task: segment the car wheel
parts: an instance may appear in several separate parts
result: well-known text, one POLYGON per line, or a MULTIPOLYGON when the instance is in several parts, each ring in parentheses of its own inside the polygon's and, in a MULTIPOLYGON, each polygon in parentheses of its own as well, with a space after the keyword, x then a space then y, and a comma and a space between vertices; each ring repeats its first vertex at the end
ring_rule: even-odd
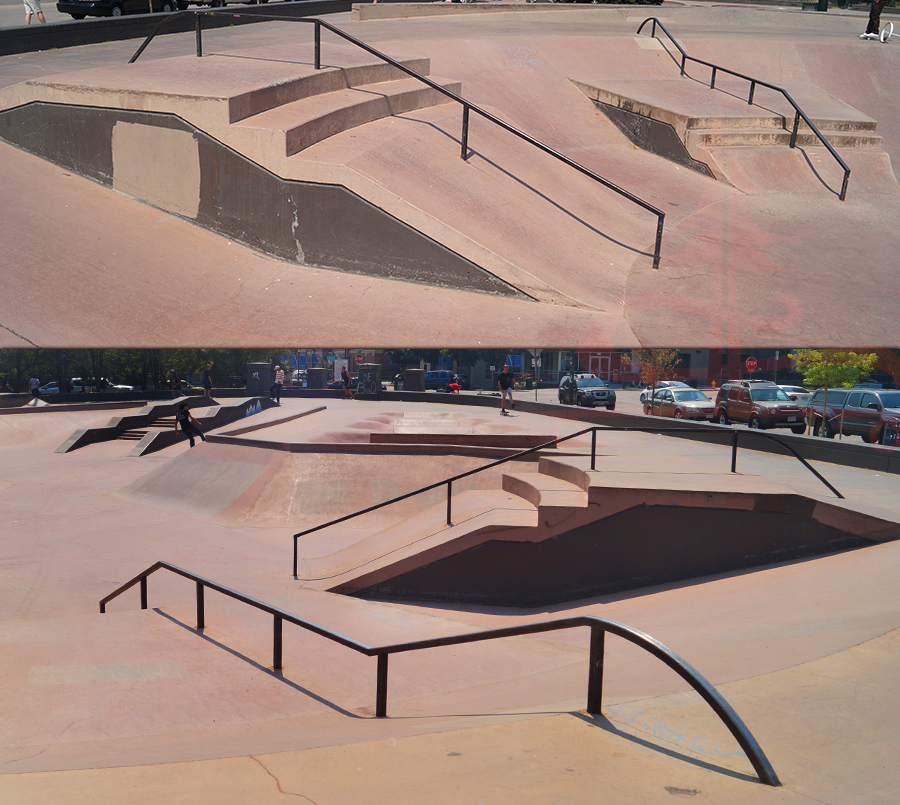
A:
POLYGON ((71 15, 74 20, 82 20, 86 17, 85 16, 84 14, 73 14, 75 13, 71 14, 71 15))
POLYGON ((751 416, 748 423, 748 427, 752 429, 762 429, 759 419, 755 416, 751 416))
POLYGON ((806 429, 806 425, 801 425, 797 426, 791 426, 791 432, 796 435, 802 435, 806 429))
POLYGON ((123 16, 124 11, 122 6, 118 4, 112 6, 110 11, 110 15, 114 17, 119 17, 123 16))
POLYGON ((644 415, 652 415, 652 410, 650 406, 646 403, 644 403, 643 407, 643 411, 644 415))
POLYGON ((830 424, 828 420, 823 420, 820 428, 820 432, 821 436, 825 438, 832 439, 835 437, 835 432, 830 424))
POLYGON ((582 395, 578 395, 576 398, 576 402, 575 404, 580 407, 584 407, 585 403, 584 399, 582 395))
POLYGON ((174 0, 163 0, 161 7, 161 13, 171 13, 175 11, 175 4, 174 0))
POLYGON ((730 424, 728 419, 727 412, 723 409, 718 413, 717 420, 718 424, 722 425, 726 425, 726 426, 730 424))
POLYGON ((678 419, 682 419, 684 415, 682 411, 680 410, 676 410, 674 414, 674 418, 678 419))
POLYGON ((606 409, 609 411, 614 411, 616 406, 615 407, 615 403, 614 403, 606 405, 606 409))
POLYGON ((647 400, 647 396, 645 393, 641 393, 640 397, 639 395, 639 401, 644 404, 647 400))

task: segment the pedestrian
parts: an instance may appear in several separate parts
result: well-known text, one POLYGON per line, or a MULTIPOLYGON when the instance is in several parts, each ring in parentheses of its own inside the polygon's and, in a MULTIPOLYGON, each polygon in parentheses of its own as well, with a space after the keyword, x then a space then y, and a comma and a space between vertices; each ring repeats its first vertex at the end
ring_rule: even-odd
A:
POLYGON ((199 423, 190 412, 185 402, 181 402, 178 407, 179 409, 175 416, 175 427, 176 439, 180 438, 178 434, 178 427, 181 426, 182 431, 189 439, 191 448, 195 447, 195 436, 199 436, 205 443, 206 438, 201 429, 199 423))
POLYGON ((344 398, 354 399, 351 387, 351 379, 346 367, 347 366, 342 366, 341 374, 341 378, 343 385, 344 398))
POLYGON ((284 372, 279 365, 275 365, 275 380, 270 389, 270 395, 272 399, 276 401, 276 404, 280 405, 280 396, 282 387, 284 383, 284 372))
POLYGON ((871 4, 867 28, 865 33, 860 35, 860 38, 867 39, 880 39, 880 18, 882 10, 886 4, 887 0, 873 0, 871 4))
POLYGON ((26 26, 31 23, 32 15, 36 13, 41 24, 47 22, 42 11, 40 0, 24 0, 26 26))
POLYGON ((173 368, 169 373, 169 382, 170 390, 180 392, 182 387, 181 384, 181 379, 173 368))
POLYGON ((38 397, 40 393, 40 380, 36 376, 32 376, 32 377, 29 381, 30 394, 34 397, 38 397))
POLYGON ((500 390, 501 398, 501 414, 507 414, 505 406, 507 396, 509 400, 511 408, 515 408, 515 404, 512 393, 516 386, 514 377, 509 371, 509 365, 505 364, 501 373, 498 378, 498 386, 500 390))
POLYGON ((212 382, 211 367, 211 363, 208 363, 202 374, 202 383, 204 387, 206 397, 211 399, 212 382))

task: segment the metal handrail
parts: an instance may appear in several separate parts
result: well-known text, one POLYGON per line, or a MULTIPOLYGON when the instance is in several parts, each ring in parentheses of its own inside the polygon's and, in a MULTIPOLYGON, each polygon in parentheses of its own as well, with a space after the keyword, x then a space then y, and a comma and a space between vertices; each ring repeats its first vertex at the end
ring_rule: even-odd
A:
MULTIPOLYGON (((469 155, 468 140, 469 114, 473 112, 597 182, 657 216, 657 228, 653 258, 653 269, 659 269, 665 213, 659 209, 499 118, 381 52, 325 21, 317 18, 311 18, 252 14, 253 20, 270 20, 309 23, 314 25, 314 66, 316 70, 321 69, 321 26, 331 32, 426 85, 462 106, 461 158, 466 161, 469 155)), ((128 62, 134 63, 156 35, 173 20, 181 16, 194 14, 195 18, 196 50, 198 58, 202 56, 201 20, 203 16, 226 15, 232 18, 238 18, 242 15, 231 12, 209 10, 189 10, 171 14, 159 22, 128 62)))
POLYGON ((800 118, 804 121, 845 171, 839 199, 845 200, 850 173, 850 168, 784 88, 737 72, 688 55, 659 19, 650 16, 641 23, 636 33, 640 34, 642 29, 648 22, 652 22, 651 37, 655 39, 657 26, 661 28, 681 54, 680 75, 685 76, 685 64, 687 60, 712 68, 710 88, 714 89, 718 71, 750 82, 748 104, 752 105, 756 86, 766 87, 782 94, 795 110, 795 114, 789 147, 795 148, 800 118))
POLYGON ((388 657, 392 654, 586 626, 591 629, 587 702, 587 713, 601 714, 605 643, 605 633, 609 632, 641 647, 679 674, 714 710, 738 742, 762 781, 772 786, 781 786, 776 773, 754 737, 732 707, 707 680, 688 663, 666 646, 648 635, 619 622, 587 615, 376 647, 370 646, 269 604, 165 562, 159 561, 100 601, 100 612, 105 613, 107 603, 136 584, 140 583, 141 609, 147 609, 147 577, 162 568, 196 582, 197 631, 205 629, 205 610, 204 589, 209 588, 273 615, 273 670, 283 669, 283 625, 286 621, 368 656, 377 656, 376 683, 376 718, 387 718, 388 657))
MULTIPOLYGON (((724 433, 720 427, 699 427, 693 428, 667 427, 623 426, 619 427, 593 426, 588 428, 525 450, 476 468, 430 484, 396 497, 303 531, 293 535, 293 576, 298 577, 298 540, 307 535, 445 485, 447 486, 447 526, 453 525, 452 520, 451 499, 453 482, 487 470, 497 466, 588 433, 592 433, 591 448, 591 470, 596 470, 596 435, 598 431, 607 432, 645 432, 654 433, 677 432, 681 434, 708 433, 724 433)), ((756 430, 741 431, 731 430, 732 438, 731 472, 736 474, 736 465, 739 434, 743 433, 747 436, 767 438, 785 448, 795 457, 839 499, 844 499, 843 495, 789 445, 770 434, 756 430)))

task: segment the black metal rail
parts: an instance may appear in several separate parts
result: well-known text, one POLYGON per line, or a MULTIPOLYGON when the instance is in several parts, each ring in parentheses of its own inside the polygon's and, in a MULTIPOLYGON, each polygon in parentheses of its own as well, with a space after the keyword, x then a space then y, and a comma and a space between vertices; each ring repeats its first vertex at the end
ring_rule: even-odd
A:
POLYGON ((391 654, 588 626, 591 630, 587 700, 586 711, 592 714, 601 714, 605 643, 606 632, 613 634, 639 646, 663 662, 685 680, 714 710, 741 746, 762 781, 772 786, 780 786, 780 782, 773 768, 757 742, 735 711, 710 683, 688 663, 670 649, 650 636, 621 623, 593 616, 580 616, 424 640, 373 647, 166 562, 159 561, 100 601, 100 612, 105 614, 106 604, 136 584, 140 585, 141 609, 148 609, 148 592, 147 577, 158 570, 165 569, 194 581, 196 585, 197 631, 205 629, 205 589, 208 588, 273 615, 273 669, 283 669, 283 623, 288 622, 352 649, 364 655, 377 657, 376 680, 376 717, 387 717, 388 659, 391 654))
MULTIPOLYGON (((452 525, 452 485, 456 481, 564 442, 591 432, 591 470, 596 470, 596 432, 641 432, 656 433, 675 432, 686 435, 698 433, 729 433, 718 427, 699 427, 695 428, 627 426, 617 427, 593 426, 489 463, 485 465, 422 487, 415 490, 295 534, 293 538, 293 576, 298 577, 298 540, 307 535, 423 493, 442 486, 447 486, 447 526, 452 525)), ((739 435, 765 438, 775 442, 785 448, 796 458, 839 499, 844 499, 843 495, 789 445, 767 433, 756 430, 741 431, 731 430, 732 447, 731 456, 731 472, 736 474, 736 466, 739 435)))
POLYGON ((686 60, 711 68, 710 88, 714 90, 718 71, 748 81, 750 85, 748 104, 752 105, 756 87, 765 87, 781 94, 795 110, 790 142, 790 147, 795 148, 801 118, 844 170, 844 176, 839 198, 845 200, 850 173, 850 168, 786 90, 776 85, 763 81, 688 55, 663 24, 656 17, 649 17, 641 23, 636 33, 640 34, 643 28, 648 22, 652 22, 651 37, 655 38, 658 25, 681 54, 680 74, 684 77, 686 60))
MULTIPOLYGON (((469 157, 468 134, 470 112, 476 114, 632 202, 657 216, 657 227, 653 257, 653 269, 659 269, 665 213, 659 209, 499 118, 381 52, 329 23, 317 18, 311 18, 253 14, 255 20, 262 20, 300 22, 314 25, 314 66, 316 70, 321 69, 321 27, 383 61, 445 96, 462 106, 461 158, 465 161, 469 157)), ((202 57, 202 30, 201 21, 204 17, 227 14, 230 18, 238 18, 242 15, 229 11, 203 10, 187 10, 170 15, 159 23, 130 59, 129 63, 135 62, 158 33, 173 20, 188 15, 195 15, 196 52, 198 57, 202 57)))

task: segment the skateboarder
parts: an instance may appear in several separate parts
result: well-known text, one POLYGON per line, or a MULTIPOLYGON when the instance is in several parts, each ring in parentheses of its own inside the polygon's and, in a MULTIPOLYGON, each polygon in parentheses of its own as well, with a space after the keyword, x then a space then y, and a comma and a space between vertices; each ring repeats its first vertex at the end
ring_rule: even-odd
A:
POLYGON ((175 416, 175 425, 176 439, 180 438, 178 434, 178 428, 180 424, 183 433, 189 438, 191 448, 195 447, 195 436, 200 436, 201 440, 205 442, 206 438, 201 429, 199 423, 192 415, 187 407, 187 403, 183 402, 179 404, 179 409, 175 416))
POLYGON ((880 18, 882 10, 886 4, 887 0, 873 0, 871 4, 870 13, 866 32, 859 37, 866 39, 879 39, 880 33, 880 18))
POLYGON ((512 391, 516 388, 514 376, 509 371, 509 365, 505 364, 501 373, 498 377, 498 386, 500 390, 501 398, 501 414, 506 415, 507 413, 505 406, 507 396, 509 399, 511 408, 515 408, 515 404, 513 400, 512 391))
POLYGON ((280 396, 284 381, 284 372, 279 365, 275 365, 275 380, 270 389, 270 395, 273 400, 275 400, 277 405, 280 405, 280 396))

